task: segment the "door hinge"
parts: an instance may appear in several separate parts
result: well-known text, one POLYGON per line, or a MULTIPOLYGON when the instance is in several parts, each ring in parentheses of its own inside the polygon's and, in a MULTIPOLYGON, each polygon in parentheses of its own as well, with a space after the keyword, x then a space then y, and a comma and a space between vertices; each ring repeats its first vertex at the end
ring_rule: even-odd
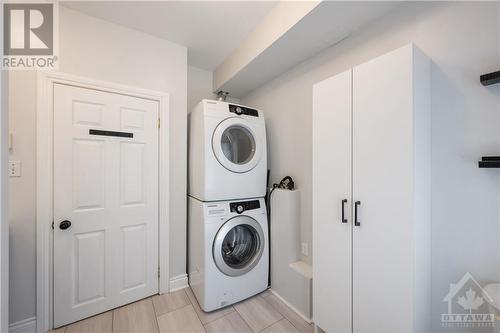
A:
POLYGON ((157 272, 158 278, 160 278, 160 268, 159 266, 157 272))
POLYGON ((52 221, 51 228, 54 229, 54 221, 52 221))
POLYGON ((160 128, 160 118, 158 118, 158 128, 160 128))

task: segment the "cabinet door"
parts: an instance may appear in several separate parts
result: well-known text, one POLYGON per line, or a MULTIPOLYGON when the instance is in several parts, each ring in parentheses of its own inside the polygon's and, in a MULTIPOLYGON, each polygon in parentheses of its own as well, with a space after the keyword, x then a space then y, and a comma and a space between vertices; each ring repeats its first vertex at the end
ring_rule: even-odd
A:
POLYGON ((358 208, 358 218, 360 225, 353 228, 353 332, 408 332, 412 330, 413 268, 412 216, 413 212, 413 152, 414 148, 413 133, 412 82, 412 45, 395 51, 354 68, 353 73, 353 195, 354 201, 360 201, 358 208))
POLYGON ((350 212, 351 202, 351 121, 352 109, 351 105, 352 71, 350 70, 316 84, 313 88, 313 237, 313 312, 315 324, 328 332, 351 332, 351 253, 352 221, 350 212), (344 217, 347 222, 342 222, 342 211, 344 205, 344 217))

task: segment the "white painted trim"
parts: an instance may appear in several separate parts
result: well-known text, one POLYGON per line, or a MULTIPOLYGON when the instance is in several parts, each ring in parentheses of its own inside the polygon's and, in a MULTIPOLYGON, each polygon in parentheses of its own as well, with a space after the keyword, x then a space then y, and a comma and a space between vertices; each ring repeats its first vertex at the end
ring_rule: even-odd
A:
POLYGON ((313 322, 311 318, 308 317, 302 313, 287 301, 274 290, 273 289, 269 289, 272 293, 273 294, 281 301, 292 310, 299 316, 309 324, 310 324, 313 322))
POLYGON ((158 232, 159 242, 159 266, 160 270, 159 289, 160 294, 169 292, 169 277, 170 269, 169 265, 170 227, 169 216, 170 210, 169 206, 170 198, 170 150, 169 146, 170 140, 169 136, 170 132, 170 116, 169 108, 170 102, 168 94, 162 94, 159 101, 160 105, 160 118, 159 141, 159 228, 158 232))
POLYGON ((186 288, 188 287, 188 278, 187 274, 183 274, 170 278, 170 292, 171 292, 186 288))
POLYGON ((53 104, 53 86, 57 83, 98 90, 158 101, 159 105, 160 126, 159 133, 159 228, 158 232, 159 242, 159 259, 160 275, 158 291, 164 293, 169 291, 170 282, 168 278, 169 274, 169 173, 170 169, 169 160, 170 125, 169 116, 169 97, 168 93, 138 88, 56 72, 39 72, 37 79, 37 150, 36 189, 37 259, 36 284, 37 288, 36 319, 36 331, 40 333, 47 331, 53 327, 52 258, 52 238, 53 204, 52 200, 53 184, 53 104))
POLYGON ((36 135, 37 139, 36 164, 36 255, 36 284, 37 298, 36 302, 37 332, 44 332, 52 328, 52 323, 50 313, 52 302, 52 285, 50 282, 52 277, 51 272, 51 264, 52 253, 51 249, 52 237, 51 229, 52 215, 52 120, 52 89, 49 89, 50 77, 40 73, 37 78, 37 112, 36 116, 37 122, 37 130, 36 135))
POLYGON ((17 322, 9 325, 9 333, 34 333, 36 330, 36 317, 32 317, 17 322))

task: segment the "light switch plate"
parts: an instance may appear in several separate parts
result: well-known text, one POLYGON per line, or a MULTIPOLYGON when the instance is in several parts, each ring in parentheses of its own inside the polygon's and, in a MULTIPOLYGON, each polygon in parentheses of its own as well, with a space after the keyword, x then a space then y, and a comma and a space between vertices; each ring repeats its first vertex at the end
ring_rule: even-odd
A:
POLYGON ((21 175, 21 162, 19 161, 9 161, 9 170, 8 168, 9 177, 20 177, 21 175))

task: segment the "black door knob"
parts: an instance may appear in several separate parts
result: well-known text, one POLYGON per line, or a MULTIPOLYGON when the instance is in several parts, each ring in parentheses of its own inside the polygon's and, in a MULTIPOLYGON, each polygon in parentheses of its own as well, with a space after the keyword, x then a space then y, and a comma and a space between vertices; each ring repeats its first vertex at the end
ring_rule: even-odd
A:
POLYGON ((61 222, 60 221, 59 227, 61 230, 65 230, 69 228, 71 226, 71 222, 69 220, 65 220, 61 222))

